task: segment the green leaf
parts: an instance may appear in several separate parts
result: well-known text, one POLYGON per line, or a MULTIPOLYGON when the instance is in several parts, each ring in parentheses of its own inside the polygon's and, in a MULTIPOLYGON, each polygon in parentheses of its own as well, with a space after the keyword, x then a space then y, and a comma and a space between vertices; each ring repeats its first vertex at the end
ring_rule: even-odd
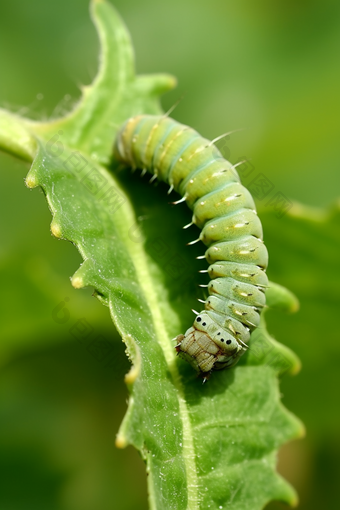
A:
MULTIPOLYGON (((109 306, 113 320, 125 343, 133 366, 125 378, 131 394, 128 409, 117 437, 117 446, 132 444, 139 449, 147 464, 150 508, 155 509, 261 509, 273 498, 296 504, 295 491, 275 472, 277 448, 286 441, 301 436, 304 427, 281 405, 277 375, 286 372, 295 373, 299 367, 299 360, 290 350, 269 337, 263 316, 261 326, 252 336, 250 349, 234 369, 214 374, 208 384, 203 385, 188 364, 177 358, 172 338, 189 327, 193 319, 191 308, 196 306, 199 261, 194 260, 201 247, 184 247, 190 234, 180 229, 190 218, 190 210, 168 206, 165 185, 159 184, 158 191, 127 169, 112 173, 106 166, 111 159, 111 149, 115 134, 122 121, 136 113, 160 113, 158 95, 173 86, 174 80, 168 77, 135 77, 129 36, 119 17, 108 3, 96 0, 92 5, 92 12, 102 43, 102 59, 98 75, 92 86, 86 88, 76 109, 64 118, 50 123, 40 123, 14 118, 14 131, 22 129, 36 136, 37 153, 26 181, 29 187, 42 186, 53 216, 51 230, 56 237, 72 241, 85 260, 72 279, 74 287, 92 286, 103 303, 109 306)), ((296 299, 281 287, 271 285, 268 302, 283 310, 296 308, 296 299)), ((4 135, 3 148, 8 149, 9 143, 4 135)), ((30 152, 17 150, 19 157, 30 152)))

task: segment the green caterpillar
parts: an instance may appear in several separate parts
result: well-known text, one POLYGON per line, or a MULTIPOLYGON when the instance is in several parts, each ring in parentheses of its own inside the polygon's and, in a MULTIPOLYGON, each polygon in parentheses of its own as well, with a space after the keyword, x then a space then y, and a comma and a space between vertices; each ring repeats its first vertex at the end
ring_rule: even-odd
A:
POLYGON ((268 261, 268 254, 263 241, 262 227, 251 194, 241 183, 237 172, 232 164, 223 158, 220 152, 213 143, 199 135, 194 129, 181 124, 166 116, 139 115, 125 121, 117 136, 115 146, 115 155, 117 159, 134 169, 139 168, 154 175, 152 180, 156 178, 169 184, 182 198, 193 212, 192 222, 202 230, 199 238, 208 248, 204 255, 210 265, 208 272, 211 280, 208 286, 209 296, 205 302, 205 309, 196 316, 193 326, 177 338, 176 351, 185 359, 198 371, 206 375, 212 371, 234 366, 247 349, 250 334, 259 324, 261 311, 265 304, 265 292, 268 282, 265 272, 268 261))

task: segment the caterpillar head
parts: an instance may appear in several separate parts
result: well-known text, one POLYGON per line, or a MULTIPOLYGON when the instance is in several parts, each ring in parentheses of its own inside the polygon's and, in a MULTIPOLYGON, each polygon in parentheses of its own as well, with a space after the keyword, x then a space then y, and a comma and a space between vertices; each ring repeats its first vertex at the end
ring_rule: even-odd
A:
POLYGON ((242 346, 229 332, 217 325, 215 321, 209 316, 207 312, 202 312, 196 318, 192 327, 186 331, 185 335, 179 335, 177 338, 178 343, 176 349, 179 355, 188 362, 199 372, 207 373, 214 369, 218 370, 235 364, 244 351, 242 346))

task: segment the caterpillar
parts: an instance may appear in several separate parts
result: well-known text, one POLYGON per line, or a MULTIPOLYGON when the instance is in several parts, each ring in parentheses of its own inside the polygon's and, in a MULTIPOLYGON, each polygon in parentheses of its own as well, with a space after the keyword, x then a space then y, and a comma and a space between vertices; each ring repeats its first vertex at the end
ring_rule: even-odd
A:
POLYGON ((262 225, 257 215, 252 195, 241 183, 235 167, 223 157, 213 142, 202 137, 197 131, 166 116, 138 115, 127 120, 120 129, 116 138, 114 153, 118 160, 129 167, 153 174, 151 181, 156 178, 169 184, 169 192, 175 190, 183 197, 175 203, 185 202, 193 212, 192 222, 187 227, 195 223, 201 230, 199 238, 207 247, 205 255, 198 258, 206 258, 210 265, 207 271, 211 279, 208 286, 209 296, 205 302, 205 310, 198 312, 193 324, 185 333, 177 336, 176 352, 207 378, 211 371, 233 367, 247 350, 251 332, 259 325, 261 311, 265 305, 265 290, 268 284, 266 273, 268 254, 263 241, 262 225))

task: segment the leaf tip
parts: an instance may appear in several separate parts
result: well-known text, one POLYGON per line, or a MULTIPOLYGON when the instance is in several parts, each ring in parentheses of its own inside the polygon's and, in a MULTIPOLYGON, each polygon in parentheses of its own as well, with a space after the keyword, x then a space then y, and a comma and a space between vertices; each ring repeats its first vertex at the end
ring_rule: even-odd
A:
POLYGON ((291 369, 289 372, 289 374, 293 376, 297 375, 300 371, 302 367, 302 365, 300 360, 295 354, 295 359, 291 369))
POLYGON ((62 233, 60 225, 57 222, 53 221, 52 222, 50 228, 51 229, 51 233, 57 238, 62 238, 62 233))
POLYGON ((117 448, 122 449, 126 448, 126 447, 128 444, 125 437, 123 435, 119 434, 118 434, 115 441, 115 444, 117 448))
POLYGON ((164 93, 177 87, 178 82, 177 78, 173 75, 164 73, 165 74, 157 75, 155 77, 155 89, 159 94, 164 93))
POLYGON ((299 424, 297 430, 296 439, 301 439, 305 438, 306 434, 306 430, 305 426, 302 421, 298 420, 299 424))
POLYGON ((72 286, 76 289, 79 289, 85 287, 84 282, 82 278, 78 276, 74 276, 73 278, 72 276, 71 282, 72 286))
POLYGON ((292 292, 281 285, 269 281, 269 287, 266 292, 266 297, 267 305, 271 308, 275 308, 286 312, 293 313, 297 312, 300 308, 300 304, 298 298, 292 292))
POLYGON ((289 504, 292 508, 296 508, 299 504, 300 503, 298 495, 296 492, 297 491, 294 491, 289 501, 288 502, 289 504))
POLYGON ((38 186, 38 182, 36 177, 34 174, 30 172, 27 176, 25 180, 25 183, 27 187, 31 189, 36 187, 38 186))
POLYGON ((139 374, 139 369, 136 365, 132 365, 132 366, 128 373, 126 374, 124 379, 126 384, 129 385, 133 384, 137 378, 139 374))
POLYGON ((289 310, 291 313, 295 313, 299 311, 300 307, 300 303, 297 297, 295 295, 295 300, 291 302, 291 305, 289 310))

